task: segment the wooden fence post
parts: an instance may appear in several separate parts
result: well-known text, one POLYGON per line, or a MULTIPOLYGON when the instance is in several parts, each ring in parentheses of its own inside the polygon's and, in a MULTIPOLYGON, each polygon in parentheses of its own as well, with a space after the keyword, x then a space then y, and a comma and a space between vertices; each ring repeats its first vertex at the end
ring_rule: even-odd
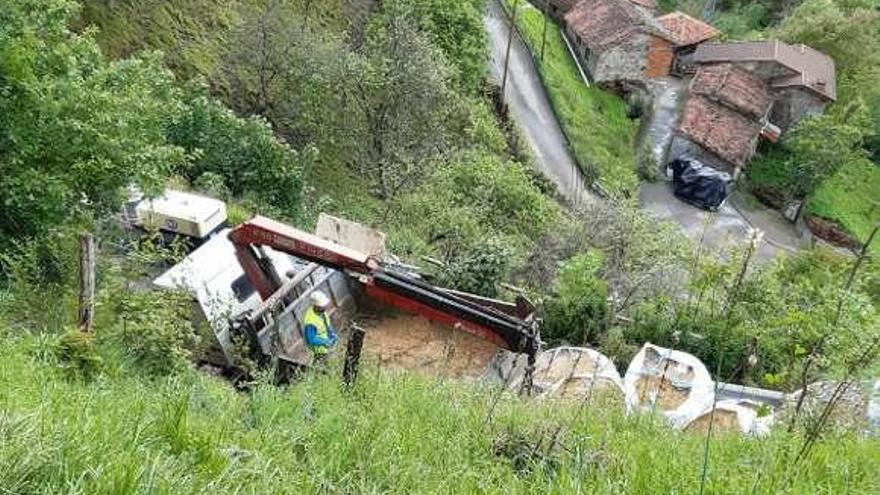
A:
POLYGON ((94 316, 95 298, 95 275, 96 265, 94 237, 89 233, 84 233, 80 235, 79 244, 79 302, 78 323, 81 331, 88 332, 92 330, 94 316))
POLYGON ((359 362, 362 349, 365 332, 362 328, 355 324, 351 324, 351 334, 348 342, 343 372, 343 382, 346 388, 352 387, 357 378, 359 362))

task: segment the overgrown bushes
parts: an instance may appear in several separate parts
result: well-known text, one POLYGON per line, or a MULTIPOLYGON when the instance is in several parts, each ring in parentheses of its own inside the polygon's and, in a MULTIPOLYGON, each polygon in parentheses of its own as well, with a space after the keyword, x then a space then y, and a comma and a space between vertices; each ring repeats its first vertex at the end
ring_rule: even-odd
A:
POLYGON ((561 268, 552 294, 544 303, 544 324, 542 328, 542 337, 552 344, 565 342, 571 345, 594 347, 599 343, 608 325, 608 290, 606 282, 599 277, 599 272, 602 266, 602 255, 594 250, 569 259, 561 268))
POLYGON ((276 138, 269 124, 261 118, 240 118, 199 89, 193 88, 187 98, 179 117, 168 127, 168 140, 187 151, 192 161, 183 171, 188 179, 201 186, 208 186, 221 192, 225 189, 234 196, 249 200, 259 208, 278 212, 291 219, 298 213, 302 183, 302 169, 313 161, 315 151, 310 149, 300 153, 294 150, 276 138))

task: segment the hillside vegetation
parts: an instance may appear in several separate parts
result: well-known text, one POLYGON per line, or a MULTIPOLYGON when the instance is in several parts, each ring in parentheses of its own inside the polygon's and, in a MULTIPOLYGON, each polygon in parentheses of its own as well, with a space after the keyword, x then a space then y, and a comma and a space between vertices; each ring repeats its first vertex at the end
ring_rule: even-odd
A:
MULTIPOLYGON (((116 215, 131 185, 152 196, 169 186, 199 191, 227 201, 232 225, 260 212, 311 231, 319 211, 358 220, 387 232, 390 250, 409 263, 425 264, 425 277, 440 284, 493 297, 512 298, 515 283, 538 304, 548 346, 567 344, 598 348, 622 368, 646 340, 692 353, 707 363, 716 379, 793 391, 814 380, 877 377, 878 356, 869 353, 880 337, 880 266, 871 254, 855 260, 818 248, 757 267, 752 244, 720 253, 686 241, 677 228, 643 216, 632 201, 587 205, 583 211, 569 211, 535 170, 514 124, 495 113, 486 76, 487 49, 482 0, 397 0, 147 1, 0 0, 0 366, 0 492, 25 493, 697 493, 707 466, 706 493, 875 493, 880 471, 877 438, 823 428, 809 415, 796 416, 764 440, 674 432, 649 414, 629 416, 605 402, 553 403, 519 398, 493 388, 391 372, 366 361, 355 390, 343 391, 336 371, 276 387, 268 370, 256 370, 240 388, 197 367, 211 351, 214 335, 193 320, 190 295, 146 289, 151 279, 186 255, 185 242, 163 242, 158 232, 124 231, 116 215), (77 330, 78 235, 93 232, 98 244, 97 301, 93 332, 77 330), (811 454, 796 465, 791 458, 813 431, 821 433, 811 454)), ((631 133, 621 102, 567 83, 574 74, 557 37, 544 76, 560 75, 560 99, 590 108, 597 122, 582 122, 589 159, 608 159, 602 170, 613 176, 631 133), (619 137, 600 130, 606 118, 619 137)))

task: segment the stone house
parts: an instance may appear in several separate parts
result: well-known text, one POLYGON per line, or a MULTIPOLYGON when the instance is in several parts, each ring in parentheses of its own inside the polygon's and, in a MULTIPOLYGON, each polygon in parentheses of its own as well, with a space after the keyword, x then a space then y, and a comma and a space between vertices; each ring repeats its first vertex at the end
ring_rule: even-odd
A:
POLYGON ((674 45, 674 59, 672 69, 672 74, 677 76, 692 75, 696 70, 693 60, 693 56, 698 46, 702 43, 717 37, 720 33, 716 28, 684 13, 676 11, 656 18, 671 37, 674 45))
POLYGON ((688 158, 697 159, 714 168, 727 172, 736 177, 755 152, 758 140, 766 124, 774 103, 770 89, 765 81, 751 72, 734 64, 722 63, 700 66, 690 83, 689 92, 669 150, 669 159, 688 158))
POLYGON ((653 1, 642 0, 580 0, 563 16, 566 34, 574 46, 576 54, 593 82, 607 88, 625 92, 646 87, 650 79, 667 76, 670 72, 673 55, 673 43, 670 36, 653 16, 653 1))
POLYGON ((693 56, 693 61, 697 64, 731 63, 746 69, 764 80, 770 88, 775 102, 770 120, 784 131, 789 129, 805 117, 823 113, 828 104, 836 100, 836 85, 835 66, 833 60, 825 54, 804 45, 789 45, 780 41, 761 41, 759 42, 707 43, 699 45, 693 56))

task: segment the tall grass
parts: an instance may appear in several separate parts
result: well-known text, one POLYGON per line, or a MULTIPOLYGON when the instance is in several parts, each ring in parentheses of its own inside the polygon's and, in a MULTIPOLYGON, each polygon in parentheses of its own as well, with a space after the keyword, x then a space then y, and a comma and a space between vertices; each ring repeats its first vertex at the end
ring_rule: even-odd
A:
MULTIPOLYGON (((53 337, 0 334, 0 492, 7 493, 458 493, 695 493, 699 486, 702 436, 675 432, 651 418, 626 418, 613 407, 594 404, 578 415, 577 405, 528 401, 504 395, 487 427, 483 425, 491 391, 480 387, 379 370, 367 364, 353 393, 344 393, 337 375, 311 376, 290 387, 257 386, 251 394, 235 392, 225 382, 189 370, 166 378, 141 378, 129 369, 86 382, 67 375, 53 360, 53 337), (547 456, 533 456, 531 461, 515 462, 516 454, 557 429, 562 424, 561 447, 547 456)), ((787 493, 876 493, 880 476, 880 442, 846 437, 820 440, 809 462, 801 467, 787 493)), ((790 440, 782 430, 764 441, 716 434, 707 493, 751 493, 766 493, 771 477, 786 472, 776 461, 790 440)))

